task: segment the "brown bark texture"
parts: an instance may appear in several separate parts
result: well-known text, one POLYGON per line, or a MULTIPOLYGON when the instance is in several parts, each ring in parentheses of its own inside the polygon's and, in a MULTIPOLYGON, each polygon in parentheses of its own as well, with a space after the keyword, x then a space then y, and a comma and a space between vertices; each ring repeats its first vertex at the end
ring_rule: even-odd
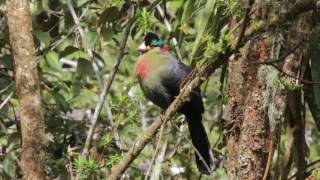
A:
MULTIPOLYGON (((229 76, 228 81, 228 114, 225 125, 228 142, 226 166, 230 179, 263 179, 267 178, 270 167, 275 144, 279 139, 281 131, 281 125, 285 118, 289 121, 287 131, 293 138, 289 146, 293 148, 287 156, 290 156, 300 172, 304 171, 306 167, 305 155, 307 154, 304 136, 304 121, 301 112, 301 96, 300 92, 290 91, 285 88, 283 81, 289 81, 293 84, 297 83, 300 76, 304 72, 303 49, 308 45, 304 44, 295 49, 306 37, 307 33, 311 32, 310 25, 310 12, 303 13, 295 18, 290 18, 290 16, 281 16, 286 10, 290 11, 295 5, 295 1, 289 2, 279 2, 275 3, 261 2, 255 4, 256 11, 251 15, 251 23, 261 24, 261 22, 269 22, 280 17, 288 18, 281 26, 268 29, 267 31, 253 37, 241 48, 240 53, 233 55, 230 59, 228 65, 229 76)), ((304 178, 304 173, 298 173, 298 178, 304 178)), ((291 158, 287 158, 289 164, 291 158)), ((283 166, 289 166, 285 162, 283 166)), ((313 1, 306 1, 310 3, 313 1)))
POLYGON ((45 172, 45 168, 46 154, 45 156, 46 142, 45 129, 41 105, 41 100, 38 74, 37 69, 37 64, 34 53, 34 43, 32 33, 32 24, 29 7, 29 0, 6 0, 6 14, 8 26, 9 28, 11 48, 15 63, 15 75, 16 89, 20 107, 21 132, 22 134, 22 153, 21 162, 24 179, 31 180, 35 180, 46 179, 45 172))
POLYGON ((267 163, 269 142, 271 131, 268 113, 274 121, 273 124, 274 126, 281 117, 275 109, 282 109, 283 98, 281 95, 281 89, 276 80, 277 74, 272 68, 265 66, 257 66, 256 62, 259 58, 258 44, 259 40, 254 40, 242 50, 248 52, 243 52, 239 57, 232 57, 229 61, 229 71, 230 71, 228 92, 229 102, 229 114, 226 120, 227 124, 228 138, 228 145, 227 168, 231 179, 262 179, 265 167, 267 163))
MULTIPOLYGON (((287 169, 283 169, 283 171, 281 175, 281 179, 287 179, 290 172, 288 170, 293 163, 295 163, 297 170, 297 179, 304 179, 306 176, 305 172, 307 167, 308 147, 306 143, 305 136, 305 117, 303 109, 302 98, 302 88, 296 88, 290 89, 290 87, 287 91, 286 106, 286 119, 285 119, 287 142, 288 147, 287 151, 285 155, 285 159, 282 161, 284 166, 288 167, 287 169)), ((292 48, 298 44, 301 44, 299 48, 298 48, 287 57, 284 62, 282 68, 284 72, 292 77, 296 77, 296 79, 292 78, 286 79, 292 83, 292 84, 297 85, 301 84, 300 79, 306 79, 305 75, 308 73, 304 72, 308 69, 309 59, 306 54, 307 48, 307 43, 302 43, 304 39, 309 39, 312 31, 312 13, 308 12, 301 15, 292 22, 290 27, 288 27, 288 33, 286 34, 287 44, 288 48, 292 48)), ((307 95, 308 91, 304 91, 306 97, 307 95)), ((305 85, 306 88, 309 85, 305 85)))

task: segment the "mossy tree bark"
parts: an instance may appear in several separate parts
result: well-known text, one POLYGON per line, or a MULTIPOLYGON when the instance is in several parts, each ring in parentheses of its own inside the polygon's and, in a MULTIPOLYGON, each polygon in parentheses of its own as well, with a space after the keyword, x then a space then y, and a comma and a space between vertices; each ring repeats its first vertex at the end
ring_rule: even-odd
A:
POLYGON ((34 53, 34 43, 32 33, 32 24, 29 7, 29 0, 6 0, 6 14, 9 30, 11 48, 15 63, 15 78, 17 95, 19 100, 20 108, 21 131, 22 135, 22 153, 21 162, 24 178, 25 179, 33 179, 37 180, 42 179, 46 179, 45 172, 46 157, 45 153, 46 143, 45 129, 41 105, 41 100, 38 74, 37 69, 37 64, 34 53))
MULTIPOLYGON (((306 167, 306 160, 307 149, 304 137, 304 120, 301 105, 301 90, 298 85, 302 82, 298 80, 303 77, 305 67, 308 61, 304 61, 302 56, 308 44, 303 41, 311 31, 311 23, 310 19, 312 16, 310 12, 305 12, 296 18, 283 22, 281 26, 275 28, 271 28, 267 31, 251 38, 239 52, 230 58, 228 66, 229 73, 228 98, 228 107, 229 113, 226 119, 226 129, 228 141, 227 156, 227 163, 226 165, 230 179, 266 179, 270 169, 275 143, 279 140, 282 122, 287 122, 287 136, 292 137, 288 156, 293 158, 282 164, 283 167, 291 165, 285 163, 295 162, 298 172, 298 178, 304 178, 304 171, 306 167), (285 84, 291 84, 293 89, 285 88, 285 84)), ((272 22, 273 19, 278 19, 284 13, 296 4, 304 1, 270 2, 260 1, 255 4, 255 11, 251 16, 251 23, 255 23, 272 22)), ((315 1, 306 1, 306 3, 312 3, 315 1)))

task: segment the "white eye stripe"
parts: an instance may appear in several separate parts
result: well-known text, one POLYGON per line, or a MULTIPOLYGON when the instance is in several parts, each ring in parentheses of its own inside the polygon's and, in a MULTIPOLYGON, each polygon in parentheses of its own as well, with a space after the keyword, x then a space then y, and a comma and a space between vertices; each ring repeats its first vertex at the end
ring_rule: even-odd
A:
POLYGON ((138 50, 143 50, 147 49, 147 48, 144 42, 138 47, 138 50))

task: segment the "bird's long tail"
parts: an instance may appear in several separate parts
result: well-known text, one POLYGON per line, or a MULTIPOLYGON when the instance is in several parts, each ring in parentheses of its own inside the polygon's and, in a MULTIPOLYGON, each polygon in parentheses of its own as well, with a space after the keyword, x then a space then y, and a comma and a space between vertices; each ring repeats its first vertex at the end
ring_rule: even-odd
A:
POLYGON ((199 171, 203 174, 210 174, 210 169, 212 165, 211 159, 210 156, 210 147, 207 135, 204 127, 201 121, 203 116, 199 113, 193 113, 189 112, 191 113, 185 113, 187 121, 189 126, 189 130, 193 145, 197 150, 201 156, 202 157, 199 156, 197 152, 195 152, 196 156, 196 163, 199 171))

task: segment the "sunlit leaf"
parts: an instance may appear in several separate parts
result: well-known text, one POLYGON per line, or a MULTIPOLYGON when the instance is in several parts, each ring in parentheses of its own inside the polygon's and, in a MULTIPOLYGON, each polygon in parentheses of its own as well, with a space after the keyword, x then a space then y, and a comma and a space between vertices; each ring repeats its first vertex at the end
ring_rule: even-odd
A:
POLYGON ((79 7, 90 1, 91 0, 77 0, 76 2, 78 7, 79 7))
POLYGON ((7 154, 4 159, 3 163, 3 167, 5 174, 14 179, 16 178, 17 165, 15 161, 12 158, 10 154, 7 154))
POLYGON ((56 71, 61 71, 61 67, 62 68, 60 63, 59 61, 59 57, 57 53, 53 51, 50 51, 46 56, 46 60, 48 61, 46 61, 51 68, 56 71))
POLYGON ((35 31, 37 32, 34 32, 35 37, 37 38, 40 43, 40 46, 43 48, 48 47, 50 44, 52 39, 49 33, 50 32, 35 31))
POLYGON ((97 41, 98 37, 98 33, 91 31, 87 31, 89 32, 86 32, 83 38, 83 45, 85 49, 90 49, 90 50, 94 49, 94 47, 97 41))

